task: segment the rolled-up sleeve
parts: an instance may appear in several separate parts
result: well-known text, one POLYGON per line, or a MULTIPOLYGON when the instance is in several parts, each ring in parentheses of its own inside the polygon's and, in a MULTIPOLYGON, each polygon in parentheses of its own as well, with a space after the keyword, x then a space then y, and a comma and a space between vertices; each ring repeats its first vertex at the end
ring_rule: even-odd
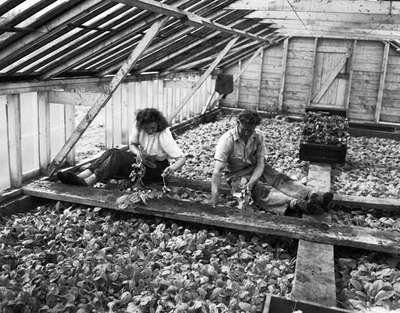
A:
POLYGON ((232 137, 228 134, 230 133, 226 133, 220 137, 217 144, 215 151, 214 159, 218 161, 225 162, 227 162, 232 150, 233 144, 232 137))
POLYGON ((160 134, 159 140, 160 144, 161 147, 168 156, 168 158, 172 159, 176 159, 181 157, 184 156, 184 155, 181 149, 173 137, 171 132, 169 128, 168 128, 163 131, 160 134))

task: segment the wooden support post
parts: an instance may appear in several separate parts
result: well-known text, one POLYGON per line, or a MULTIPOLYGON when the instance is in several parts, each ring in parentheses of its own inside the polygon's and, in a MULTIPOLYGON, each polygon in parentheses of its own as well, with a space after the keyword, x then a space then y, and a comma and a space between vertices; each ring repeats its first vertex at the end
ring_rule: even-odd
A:
MULTIPOLYGON (((68 141, 67 140, 72 133, 75 128, 75 105, 70 105, 66 104, 68 105, 64 105, 64 118, 65 128, 64 132, 65 136, 65 141, 68 141)), ((66 158, 67 163, 71 166, 75 164, 75 150, 73 147, 70 152, 68 154, 66 158)))
POLYGON ((386 41, 385 43, 383 56, 380 76, 380 80, 378 94, 376 107, 375 116, 375 122, 378 123, 380 119, 381 111, 383 96, 385 81, 386 77, 388 60, 390 48, 390 44, 386 41))
POLYGON ((125 83, 121 84, 122 92, 121 96, 122 108, 122 144, 127 146, 129 137, 130 129, 131 126, 133 121, 130 120, 129 110, 128 89, 129 83, 125 83))
POLYGON ((317 95, 312 99, 312 103, 318 104, 319 102, 325 94, 336 78, 339 73, 340 73, 348 58, 348 54, 346 54, 344 58, 341 59, 338 63, 331 71, 328 75, 326 81, 325 81, 317 95))
MULTIPOLYGON (((313 302, 328 306, 336 306, 336 294, 334 264, 334 253, 332 245, 312 242, 300 239, 298 247, 294 284, 292 293, 292 297, 296 300, 313 302)), ((309 168, 308 185, 317 191, 325 192, 330 190, 331 180, 331 166, 326 164, 315 164, 311 163, 309 168)), ((324 218, 320 219, 316 218, 307 218, 305 219, 324 222, 324 218)))
POLYGON ((256 101, 257 106, 257 110, 261 109, 260 108, 261 91, 262 83, 263 66, 264 62, 264 48, 261 52, 260 57, 260 64, 258 81, 257 92, 257 103, 256 101))
POLYGON ((282 64, 281 77, 281 83, 278 102, 280 112, 286 112, 286 107, 284 104, 284 93, 285 85, 286 71, 287 61, 289 46, 289 38, 284 39, 283 48, 282 64))
POLYGON ((143 38, 126 60, 111 81, 109 86, 108 91, 105 95, 101 95, 90 109, 58 153, 52 162, 49 168, 50 175, 53 175, 55 171, 59 168, 69 152, 74 146, 93 120, 104 106, 111 98, 113 94, 123 80, 141 55, 169 18, 162 18, 154 23, 146 33, 143 38))
POLYGON ((197 91, 212 72, 217 66, 224 57, 235 44, 237 42, 238 38, 238 36, 230 41, 229 42, 214 61, 202 75, 200 78, 194 85, 191 89, 190 93, 184 98, 182 102, 177 108, 173 114, 167 119, 171 122, 178 114, 182 109, 189 101, 197 91))
POLYGON ((38 113, 38 121, 39 143, 39 160, 40 174, 44 175, 48 175, 47 168, 50 163, 51 159, 51 148, 50 125, 50 111, 49 96, 48 91, 37 91, 38 113))
POLYGON ((240 96, 241 80, 241 74, 242 62, 243 61, 239 60, 238 65, 238 71, 239 75, 237 75, 237 82, 236 99, 236 107, 239 107, 240 96))
POLYGON ((349 71, 349 75, 347 87, 346 92, 346 98, 345 103, 346 117, 349 118, 349 112, 351 95, 352 83, 353 79, 353 75, 354 69, 353 71, 354 65, 355 57, 354 57, 357 46, 357 40, 354 40, 350 52, 350 62, 348 70, 349 71))
POLYGON ((306 105, 309 106, 310 106, 314 90, 314 86, 315 72, 317 55, 318 47, 318 38, 317 36, 314 40, 314 46, 312 62, 312 67, 311 83, 307 99, 307 101, 306 105))
POLYGON ((7 110, 8 142, 9 162, 10 178, 10 182, 12 187, 20 187, 22 184, 22 159, 21 136, 21 117, 20 94, 14 94, 12 95, 7 95, 7 110))

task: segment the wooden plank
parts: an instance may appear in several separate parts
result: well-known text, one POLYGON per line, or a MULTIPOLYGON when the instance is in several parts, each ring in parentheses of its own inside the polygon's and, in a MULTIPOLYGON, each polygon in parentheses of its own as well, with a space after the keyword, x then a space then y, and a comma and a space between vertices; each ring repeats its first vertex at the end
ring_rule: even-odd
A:
POLYGON ((314 41, 314 46, 312 64, 312 70, 311 81, 310 79, 311 85, 309 91, 309 93, 307 99, 307 106, 310 106, 312 97, 314 90, 314 83, 315 75, 316 63, 318 47, 318 38, 315 38, 314 41))
POLYGON ((382 61, 382 65, 381 69, 379 87, 377 101, 375 115, 375 121, 379 123, 381 112, 383 95, 385 86, 385 81, 386 77, 388 60, 389 54, 390 46, 389 42, 385 42, 384 51, 382 61))
POLYGON ((374 209, 382 211, 393 212, 400 212, 400 199, 399 199, 368 197, 335 194, 334 196, 333 203, 344 206, 353 208, 366 209, 374 209))
POLYGON ((329 306, 327 306, 317 302, 303 301, 296 301, 289 299, 272 295, 267 295, 266 300, 264 306, 263 313, 292 313, 296 312, 319 313, 349 313, 354 311, 351 311, 340 308, 329 306))
POLYGON ((87 106, 93 104, 93 103, 99 95, 98 93, 87 93, 76 91, 77 92, 60 91, 50 90, 48 93, 48 102, 51 103, 65 104, 74 105, 78 105, 87 106))
POLYGON ((262 83, 262 79, 264 60, 264 49, 263 49, 260 55, 260 61, 258 77, 257 94, 257 110, 261 109, 260 108, 261 91, 262 83))
POLYGON ((216 22, 214 22, 207 18, 205 18, 196 14, 181 10, 173 6, 162 3, 152 0, 116 0, 116 2, 124 3, 129 6, 145 9, 153 12, 181 19, 191 26, 198 27, 205 27, 216 30, 220 32, 241 37, 247 38, 264 43, 267 39, 236 29, 232 29, 232 28, 216 22))
POLYGON ((293 10, 298 11, 304 11, 326 13, 358 13, 383 14, 392 15, 400 13, 400 4, 396 3, 390 4, 390 3, 374 1, 352 0, 299 0, 290 4, 289 3, 276 0, 238 0, 228 6, 227 8, 234 9, 270 11, 289 11, 293 10))
POLYGON ((239 107, 240 92, 241 88, 241 75, 240 75, 242 67, 242 62, 240 59, 238 62, 238 71, 239 75, 237 77, 237 84, 236 97, 235 106, 238 107, 239 107))
POLYGON ((315 103, 319 103, 319 102, 325 94, 330 86, 331 86, 333 82, 341 71, 347 60, 348 55, 344 55, 346 56, 340 60, 338 64, 334 67, 327 77, 327 78, 321 88, 317 95, 313 97, 312 102, 315 103))
POLYGON ((277 34, 278 33, 283 36, 300 37, 313 37, 337 39, 348 39, 352 40, 354 39, 366 41, 373 41, 392 40, 396 40, 399 38, 399 34, 394 33, 392 34, 387 33, 383 34, 376 31, 373 33, 367 31, 357 32, 349 31, 345 32, 335 31, 327 32, 329 31, 322 31, 314 30, 316 31, 306 30, 299 30, 277 30, 277 34))
MULTIPOLYGON (((64 140, 66 141, 72 133, 75 128, 75 105, 64 105, 64 115, 65 131, 64 129, 65 138, 64 140)), ((70 165, 74 165, 75 163, 75 150, 73 147, 70 152, 68 154, 66 158, 67 163, 70 165)))
POLYGON ((284 95, 285 87, 286 71, 288 55, 289 47, 289 38, 284 39, 283 50, 282 61, 281 80, 281 85, 279 93, 278 108, 279 112, 284 112, 288 109, 284 106, 284 95))
POLYGON ((129 83, 125 83, 121 84, 121 86, 122 91, 121 92, 122 112, 121 110, 122 118, 122 136, 121 140, 123 145, 127 145, 128 144, 130 129, 131 125, 133 125, 133 121, 130 119, 129 102, 128 98, 129 90, 129 83))
MULTIPOLYGON (((148 215, 220 227, 263 234, 268 234, 312 241, 343 246, 348 246, 383 252, 400 253, 399 232, 393 232, 370 229, 336 225, 283 216, 276 216, 257 213, 249 213, 239 212, 230 208, 222 207, 212 208, 206 205, 169 199, 150 200, 147 205, 141 205, 124 210, 128 212, 148 215)), ((50 199, 106 208, 117 210, 116 200, 125 193, 118 191, 106 190, 89 187, 72 186, 48 181, 37 181, 23 187, 24 194, 50 199)))
POLYGON ((190 93, 185 97, 175 110, 173 114, 167 118, 171 122, 188 102, 202 85, 212 72, 218 65, 220 62, 228 52, 236 43, 238 39, 238 36, 230 41, 229 42, 220 53, 218 56, 208 68, 202 75, 199 79, 193 86, 191 89, 190 93))
POLYGON ((346 117, 348 118, 349 117, 348 112, 350 108, 350 103, 351 95, 353 80, 354 69, 353 65, 355 61, 355 52, 357 48, 357 40, 354 40, 352 44, 352 48, 350 50, 350 62, 348 70, 349 74, 349 77, 347 85, 345 103, 346 117))
POLYGON ((387 24, 400 24, 400 16, 398 15, 379 14, 365 13, 345 13, 347 12, 336 13, 328 12, 324 13, 320 12, 304 11, 287 11, 280 10, 276 11, 256 11, 251 13, 246 16, 246 18, 266 19, 293 20, 298 20, 299 18, 305 22, 314 21, 340 22, 345 23, 358 23, 362 24, 366 23, 387 24))
POLYGON ((20 97, 19 93, 14 95, 7 95, 7 116, 8 138, 9 167, 10 171, 10 182, 12 187, 20 187, 22 184, 22 160, 21 137, 21 114, 20 97))
MULTIPOLYGON (((336 295, 334 257, 334 250, 332 245, 300 240, 298 247, 294 282, 292 294, 293 299, 309 301, 321 304, 327 306, 336 306, 336 295)), ((327 164, 321 164, 311 163, 309 167, 308 180, 307 185, 316 191, 325 192, 330 191, 331 185, 331 166, 327 164)), ((329 222, 329 219, 325 217, 310 217, 311 220, 323 222, 329 222)))
POLYGON ((48 99, 48 91, 42 91, 37 93, 38 111, 38 117, 39 153, 39 161, 40 173, 43 175, 47 175, 47 167, 50 163, 51 159, 51 151, 50 120, 50 105, 48 99))
POLYGON ((113 78, 109 86, 109 92, 106 94, 99 97, 90 109, 58 153, 50 166, 50 174, 52 175, 55 171, 62 163, 68 153, 73 147, 93 120, 104 106, 109 100, 122 81, 140 56, 166 22, 167 22, 168 18, 164 18, 156 22, 152 25, 138 45, 137 45, 128 58, 121 67, 117 74, 113 78))

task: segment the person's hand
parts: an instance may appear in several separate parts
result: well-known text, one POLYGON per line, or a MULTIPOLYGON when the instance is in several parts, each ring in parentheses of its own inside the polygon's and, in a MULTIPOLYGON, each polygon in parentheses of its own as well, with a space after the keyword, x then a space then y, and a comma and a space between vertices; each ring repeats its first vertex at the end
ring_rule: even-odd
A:
POLYGON ((252 182, 251 179, 248 183, 243 186, 243 189, 249 191, 247 192, 251 193, 253 189, 256 182, 252 182))
POLYGON ((167 166, 169 167, 165 168, 162 174, 162 176, 164 176, 171 175, 174 171, 174 170, 171 166, 167 166))
POLYGON ((218 202, 218 194, 211 194, 210 205, 214 208, 215 208, 218 202))

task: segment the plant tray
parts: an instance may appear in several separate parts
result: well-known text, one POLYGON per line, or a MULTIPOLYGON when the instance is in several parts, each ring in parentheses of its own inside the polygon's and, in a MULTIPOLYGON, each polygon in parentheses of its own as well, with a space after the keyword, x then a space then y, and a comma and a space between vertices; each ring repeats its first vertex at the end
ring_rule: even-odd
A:
POLYGON ((347 146, 343 145, 330 145, 326 144, 306 143, 300 143, 299 159, 304 161, 308 161, 322 163, 344 163, 346 158, 347 146))

